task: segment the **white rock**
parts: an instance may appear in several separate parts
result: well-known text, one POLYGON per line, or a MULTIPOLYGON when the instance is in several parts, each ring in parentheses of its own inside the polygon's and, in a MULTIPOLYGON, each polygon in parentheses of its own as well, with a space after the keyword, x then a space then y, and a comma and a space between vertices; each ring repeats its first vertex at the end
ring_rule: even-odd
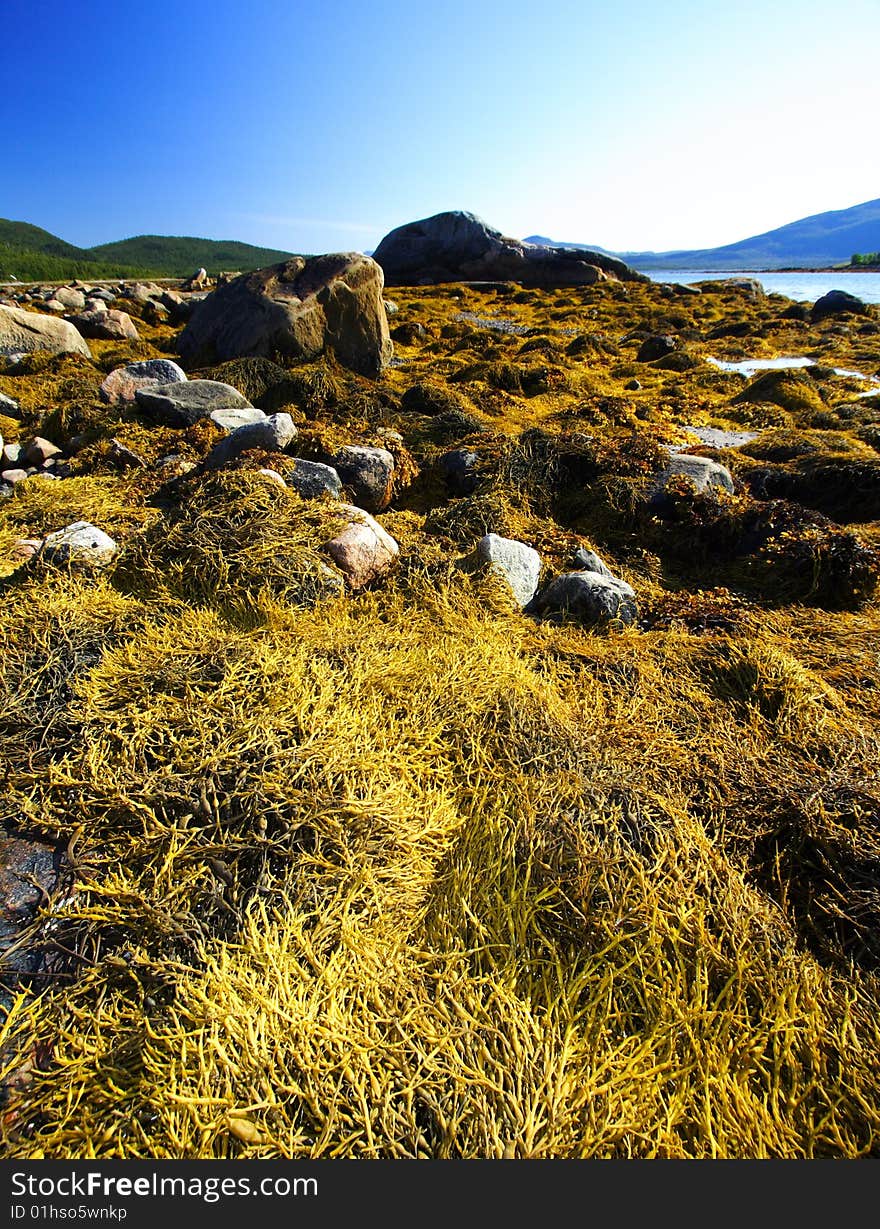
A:
POLYGON ((40 554, 41 558, 56 564, 82 564, 100 567, 108 565, 114 558, 118 550, 116 542, 100 529, 86 521, 78 521, 57 532, 48 535, 44 541, 40 554))

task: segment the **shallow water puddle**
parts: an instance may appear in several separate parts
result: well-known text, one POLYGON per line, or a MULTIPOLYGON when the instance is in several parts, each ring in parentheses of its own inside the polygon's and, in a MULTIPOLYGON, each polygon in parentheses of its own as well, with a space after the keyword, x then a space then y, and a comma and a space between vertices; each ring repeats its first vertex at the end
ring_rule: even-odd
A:
MULTIPOLYGON (((772 359, 754 359, 737 362, 721 360, 708 356, 706 361, 723 371, 742 374, 748 378, 760 372, 770 370, 785 370, 817 366, 816 361, 805 356, 783 356, 772 359)), ((837 376, 856 378, 880 387, 880 378, 855 370, 833 367, 833 371, 837 376)), ((872 389, 858 396, 876 396, 876 389, 872 389)))

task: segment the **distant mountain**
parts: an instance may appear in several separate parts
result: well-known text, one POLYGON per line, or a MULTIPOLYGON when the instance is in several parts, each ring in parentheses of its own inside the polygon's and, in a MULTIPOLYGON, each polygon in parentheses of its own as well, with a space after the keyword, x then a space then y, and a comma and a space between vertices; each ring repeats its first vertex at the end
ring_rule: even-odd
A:
MULTIPOLYGON (((610 253, 642 271, 676 268, 718 270, 767 269, 791 267, 807 268, 848 264, 853 254, 880 251, 880 198, 850 208, 817 214, 735 243, 710 249, 682 250, 657 253, 632 251, 610 253)), ((590 244, 560 243, 538 236, 530 236, 527 241, 570 247, 590 247, 598 251, 606 250, 590 244)))
POLYGON ((76 247, 53 234, 29 223, 0 219, 0 282, 14 278, 20 281, 55 280, 80 278, 93 280, 122 277, 185 277, 203 266, 211 275, 223 271, 248 271, 288 259, 293 254, 232 241, 220 241, 188 237, 142 236, 85 249, 76 247))
POLYGON ((617 257, 619 254, 593 243, 580 243, 554 240, 546 236, 536 235, 526 236, 523 242, 539 246, 560 247, 581 249, 598 252, 610 256, 617 257))

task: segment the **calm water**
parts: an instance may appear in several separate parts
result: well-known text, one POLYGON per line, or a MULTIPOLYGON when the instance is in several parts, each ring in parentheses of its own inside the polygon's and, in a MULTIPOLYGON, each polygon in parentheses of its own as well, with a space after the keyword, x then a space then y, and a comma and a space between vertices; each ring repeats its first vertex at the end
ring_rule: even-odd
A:
POLYGON ((813 302, 832 289, 844 290, 868 303, 880 303, 880 272, 852 273, 837 274, 831 273, 775 273, 743 271, 729 272, 672 269, 646 271, 654 281, 689 284, 705 280, 717 280, 733 277, 747 277, 760 281, 766 293, 778 293, 794 300, 813 302))

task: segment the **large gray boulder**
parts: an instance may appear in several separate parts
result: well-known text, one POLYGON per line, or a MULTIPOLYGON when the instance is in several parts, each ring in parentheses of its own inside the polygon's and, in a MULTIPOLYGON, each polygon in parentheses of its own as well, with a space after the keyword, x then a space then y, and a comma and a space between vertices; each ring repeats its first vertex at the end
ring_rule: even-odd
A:
POLYGON ((449 211, 398 227, 383 238, 373 256, 384 272, 386 283, 397 285, 414 285, 461 281, 515 281, 530 287, 555 287, 591 284, 604 278, 645 282, 649 280, 619 260, 591 250, 530 244, 504 236, 471 212, 449 211))
POLYGON ((196 310, 178 340, 178 351, 186 362, 211 363, 249 355, 277 359, 310 359, 331 350, 342 365, 372 378, 379 375, 394 353, 382 297, 383 271, 373 260, 359 253, 337 253, 308 258, 297 256, 286 262, 243 275, 212 292, 196 310))
POLYGON ((149 384, 136 389, 135 398, 138 405, 158 422, 175 427, 186 427, 203 418, 209 417, 214 411, 243 408, 252 409, 251 403, 233 387, 222 382, 205 380, 188 380, 158 385, 149 384))
POLYGON ((46 351, 53 354, 78 353, 90 358, 91 353, 86 342, 78 330, 71 324, 65 321, 16 308, 0 307, 0 355, 14 355, 38 351, 46 351))

